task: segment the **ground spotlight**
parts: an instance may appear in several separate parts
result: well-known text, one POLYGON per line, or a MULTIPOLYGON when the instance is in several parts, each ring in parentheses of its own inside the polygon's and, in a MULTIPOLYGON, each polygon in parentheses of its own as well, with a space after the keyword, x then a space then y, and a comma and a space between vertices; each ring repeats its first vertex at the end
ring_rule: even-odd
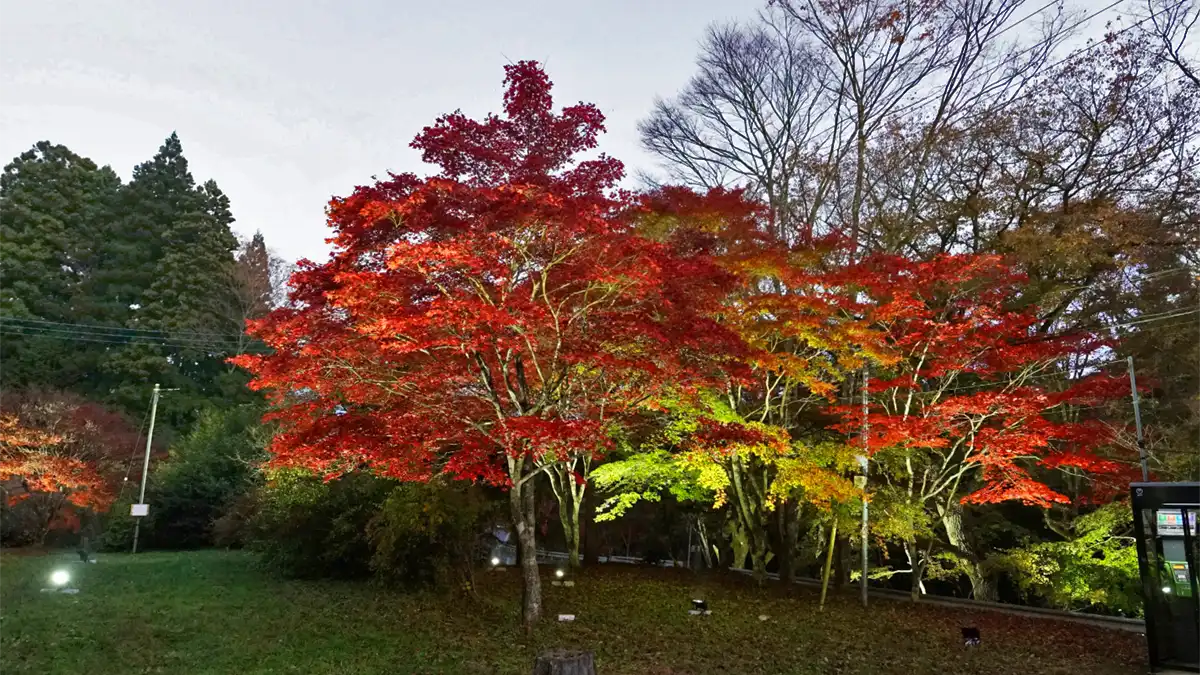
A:
POLYGON ((494 566, 499 566, 501 562, 501 561, 499 557, 495 557, 491 558, 491 564, 494 566))
POLYGON ((1167 593, 1168 594, 1172 592, 1172 588, 1169 586, 1163 586, 1162 589, 1163 593, 1167 593))
POLYGON ((565 572, 561 569, 557 569, 555 573, 556 577, 560 578, 560 579, 564 577, 565 576, 565 572))
POLYGON ((70 574, 65 570, 56 570, 51 574, 50 579, 52 585, 61 587, 67 585, 70 580, 70 574))

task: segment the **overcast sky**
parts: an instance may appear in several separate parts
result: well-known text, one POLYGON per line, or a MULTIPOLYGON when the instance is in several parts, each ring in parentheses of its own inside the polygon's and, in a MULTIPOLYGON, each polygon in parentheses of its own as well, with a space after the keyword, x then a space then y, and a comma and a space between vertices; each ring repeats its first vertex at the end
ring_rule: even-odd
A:
POLYGON ((178 131, 196 180, 214 178, 231 199, 239 234, 262 230, 269 245, 288 258, 325 257, 323 208, 328 199, 389 170, 425 172, 416 153, 407 147, 413 136, 440 114, 459 108, 473 116, 499 109, 504 63, 525 59, 542 60, 555 84, 556 103, 596 102, 609 119, 601 149, 625 161, 631 171, 654 163, 638 146, 635 124, 648 112, 654 96, 674 94, 692 74, 697 42, 710 21, 751 17, 763 3, 757 0, 538 0, 427 2, 368 0, 278 0, 120 1, 3 0, 0 4, 0 159, 5 163, 40 139, 61 143, 128 178, 134 165, 151 157, 171 130, 178 131))

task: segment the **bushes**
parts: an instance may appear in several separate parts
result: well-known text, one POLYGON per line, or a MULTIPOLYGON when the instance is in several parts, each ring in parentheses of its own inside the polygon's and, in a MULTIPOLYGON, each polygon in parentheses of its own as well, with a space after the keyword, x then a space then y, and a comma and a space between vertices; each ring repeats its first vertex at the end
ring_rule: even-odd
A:
POLYGON ((1072 526, 1072 538, 1062 541, 1031 543, 996 556, 993 563, 997 568, 1010 574, 1027 600, 1039 598, 1051 607, 1072 610, 1092 609, 1138 616, 1142 611, 1142 590, 1133 531, 1132 512, 1127 502, 1113 502, 1076 519, 1072 526))
POLYGON ((264 456, 260 422, 261 410, 256 406, 247 405, 231 409, 204 411, 190 431, 171 446, 169 457, 154 473, 150 498, 157 516, 148 542, 159 548, 186 549, 212 545, 212 525, 234 499, 251 488, 258 475, 257 465, 264 456))
POLYGON ((349 578, 364 577, 370 574, 371 547, 366 533, 368 525, 397 483, 357 472, 329 482, 310 473, 294 469, 276 471, 258 495, 256 512, 249 525, 249 547, 258 553, 264 566, 286 577, 301 578, 349 578))
MULTIPOLYGON (((427 483, 399 483, 356 472, 328 482, 310 473, 292 469, 276 471, 251 503, 239 503, 240 512, 254 511, 246 526, 247 544, 267 568, 290 578, 356 578, 372 576, 384 582, 410 586, 441 584, 470 585, 471 568, 481 555, 481 535, 487 532, 497 504, 480 487, 446 481, 427 483)), ((231 513, 222 522, 221 529, 237 530, 235 523, 240 517, 231 513)))
MULTIPOLYGON (((142 521, 140 548, 190 549, 213 545, 213 525, 238 497, 251 491, 259 475, 258 463, 263 459, 266 431, 259 421, 262 411, 258 406, 246 405, 222 410, 210 409, 203 411, 190 431, 172 444, 166 459, 156 463, 149 479, 146 498, 152 515, 142 521)), ((127 550, 131 544, 133 525, 127 502, 113 509, 103 536, 103 545, 110 550, 127 550)))
POLYGON ((482 538, 497 513, 498 502, 489 499, 480 486, 446 481, 402 484, 393 490, 369 525, 368 534, 373 551, 370 563, 371 568, 382 580, 407 586, 456 584, 467 589, 473 588, 472 567, 488 549, 482 538))
MULTIPOLYGON (((136 519, 130 515, 130 505, 137 500, 136 488, 125 491, 105 516, 105 525, 98 543, 100 550, 115 552, 127 552, 131 549, 136 519)), ((152 530, 156 511, 152 508, 150 516, 141 518, 142 535, 152 530)), ((145 539, 139 539, 139 546, 143 546, 145 539)))
POLYGON ((212 542, 215 546, 227 548, 243 548, 251 539, 250 528, 259 507, 259 499, 260 495, 258 490, 251 490, 240 495, 232 500, 223 514, 214 521, 212 529, 212 542))

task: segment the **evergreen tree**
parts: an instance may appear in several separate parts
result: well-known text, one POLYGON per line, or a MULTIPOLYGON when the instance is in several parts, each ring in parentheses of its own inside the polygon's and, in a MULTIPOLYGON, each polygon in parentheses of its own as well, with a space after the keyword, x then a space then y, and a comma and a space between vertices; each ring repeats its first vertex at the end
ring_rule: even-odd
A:
POLYGON ((0 304, 4 333, 0 358, 7 388, 35 385, 88 391, 98 362, 103 359, 109 345, 93 336, 88 339, 64 324, 81 322, 117 325, 114 317, 88 311, 95 304, 87 297, 99 260, 95 254, 112 222, 121 179, 107 166, 102 168, 65 147, 42 140, 6 166, 0 180, 0 304))
POLYGON ((126 310, 125 327, 163 335, 160 341, 147 341, 124 348, 109 369, 119 381, 111 394, 121 404, 133 409, 144 404, 146 387, 155 382, 181 390, 164 401, 162 415, 176 429, 188 424, 205 401, 224 400, 237 389, 224 381, 230 372, 223 359, 236 352, 242 326, 231 318, 228 308, 233 303, 236 239, 229 228, 233 220, 228 199, 212 180, 198 187, 191 174, 178 137, 173 133, 150 161, 138 166, 121 199, 126 216, 120 221, 108 250, 110 302, 126 310))
POLYGON ((197 190, 177 135, 172 132, 152 159, 134 168, 131 182, 122 189, 119 201, 120 218, 115 221, 103 243, 101 254, 100 273, 95 276, 96 294, 105 305, 109 314, 120 316, 122 325, 139 328, 135 314, 142 303, 144 293, 154 280, 157 262, 163 257, 168 226, 187 214, 203 210, 203 197, 197 190))

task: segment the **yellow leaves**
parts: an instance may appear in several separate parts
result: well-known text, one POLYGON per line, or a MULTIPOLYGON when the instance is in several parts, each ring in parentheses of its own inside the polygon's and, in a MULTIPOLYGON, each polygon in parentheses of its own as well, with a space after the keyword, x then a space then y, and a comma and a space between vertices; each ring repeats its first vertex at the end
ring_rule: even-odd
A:
POLYGON ((0 447, 41 447, 58 444, 63 441, 62 436, 48 431, 23 426, 16 416, 9 415, 0 418, 0 447))
POLYGON ((855 464, 855 448, 839 442, 825 442, 809 443, 802 441, 792 441, 790 454, 777 462, 777 474, 771 491, 781 497, 800 493, 805 501, 824 506, 859 498, 861 493, 845 475, 855 464))
POLYGON ((705 456, 698 453, 685 455, 684 463, 697 470, 697 484, 701 487, 714 492, 713 510, 720 509, 727 501, 727 491, 730 486, 728 476, 724 468, 718 463, 705 456), (690 462, 686 457, 695 457, 700 461, 690 462))
MULTIPOLYGON (((678 459, 686 467, 698 473, 698 485, 715 493, 713 507, 718 510, 728 502, 730 489, 737 489, 730 479, 735 470, 744 472, 751 471, 770 478, 764 488, 764 508, 771 510, 776 504, 788 499, 797 498, 826 508, 862 498, 862 493, 848 476, 856 465, 856 449, 843 443, 822 441, 811 443, 800 439, 781 442, 739 443, 728 444, 719 450, 698 445, 681 454, 678 459)), ((782 434, 781 430, 758 424, 746 424, 760 431, 782 434)))

